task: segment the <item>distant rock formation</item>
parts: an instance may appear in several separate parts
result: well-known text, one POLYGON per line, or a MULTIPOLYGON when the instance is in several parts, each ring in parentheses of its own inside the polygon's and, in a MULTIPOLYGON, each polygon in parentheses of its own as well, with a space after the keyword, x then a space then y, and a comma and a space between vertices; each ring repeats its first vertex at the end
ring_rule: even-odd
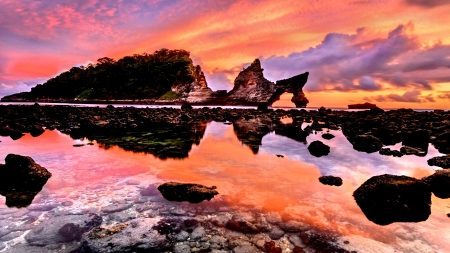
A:
POLYGON ((354 104, 348 105, 348 109, 368 109, 377 108, 376 104, 372 104, 367 102, 363 104, 354 104))
POLYGON ((226 104, 233 105, 245 104, 252 105, 264 104, 271 105, 276 101, 279 100, 281 95, 286 92, 293 93, 293 97, 291 101, 298 107, 305 107, 309 101, 306 98, 302 90, 307 81, 309 73, 308 72, 283 80, 278 81, 274 83, 266 79, 263 74, 264 69, 262 69, 259 59, 255 59, 251 65, 239 73, 235 80, 233 89, 227 94, 226 100, 226 104))

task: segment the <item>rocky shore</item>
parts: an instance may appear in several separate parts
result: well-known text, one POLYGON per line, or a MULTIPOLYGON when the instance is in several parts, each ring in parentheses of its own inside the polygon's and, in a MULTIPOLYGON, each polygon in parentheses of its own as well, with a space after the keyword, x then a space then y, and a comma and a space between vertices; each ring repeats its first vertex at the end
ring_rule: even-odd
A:
MULTIPOLYGON (((403 155, 422 155, 430 143, 447 155, 450 149, 447 138, 450 134, 449 111, 419 112, 404 109, 388 111, 377 109, 357 112, 335 111, 324 108, 317 110, 266 110, 209 108, 191 109, 186 105, 183 109, 165 108, 154 109, 110 106, 106 108, 93 107, 43 106, 36 104, 32 106, 0 106, 0 135, 20 139, 25 132, 37 137, 45 130, 57 129, 75 139, 86 138, 106 147, 116 145, 130 151, 149 153, 161 159, 187 157, 192 146, 199 143, 203 137, 207 122, 214 121, 232 125, 238 139, 255 153, 258 152, 263 136, 273 132, 304 144, 309 134, 322 133, 324 141, 334 137, 327 130, 341 130, 355 149, 361 152, 386 154, 384 146, 402 143, 404 150, 399 152, 403 155), (285 118, 290 118, 292 123, 282 123, 285 118)), ((352 247, 353 241, 344 241, 339 236, 305 224, 290 216, 281 216, 277 213, 263 212, 252 207, 234 207, 221 198, 220 189, 190 185, 203 190, 207 195, 201 199, 212 199, 198 204, 169 202, 160 193, 156 184, 139 187, 140 191, 130 198, 128 187, 124 190, 129 196, 99 210, 58 210, 61 203, 39 207, 31 206, 20 213, 28 217, 24 226, 17 230, 9 229, 0 229, 1 240, 22 236, 27 243, 8 248, 8 252, 194 252, 354 252, 352 247), (42 211, 52 211, 53 217, 42 219, 42 211), (43 220, 38 225, 34 223, 38 218, 43 220)), ((382 225, 400 221, 420 221, 428 218, 431 192, 441 198, 448 198, 448 173, 441 172, 420 180, 383 176, 369 180, 354 193, 355 199, 369 219, 382 225), (387 220, 380 220, 373 216, 373 200, 388 207, 395 215, 387 220), (391 186, 401 193, 402 199, 395 194, 379 199, 380 192, 392 192, 391 186), (415 203, 419 205, 419 217, 414 216, 415 203), (417 186, 423 198, 414 198, 417 186), (408 212, 412 218, 405 219, 404 211, 408 212)), ((311 153, 316 160, 334 151, 320 144, 311 153)), ((342 179, 328 176, 320 179, 330 185, 342 185, 342 179)), ((446 157, 432 160, 431 165, 441 164, 446 167, 446 157)), ((189 198, 179 198, 179 193, 168 195, 176 201, 189 201, 189 198)), ((0 217, 8 217, 8 209, 1 209, 0 217)), ((126 186, 134 186, 140 183, 129 181, 126 186)), ((182 191, 190 194, 190 189, 182 191)), ((193 202, 198 202, 196 194, 193 202)))

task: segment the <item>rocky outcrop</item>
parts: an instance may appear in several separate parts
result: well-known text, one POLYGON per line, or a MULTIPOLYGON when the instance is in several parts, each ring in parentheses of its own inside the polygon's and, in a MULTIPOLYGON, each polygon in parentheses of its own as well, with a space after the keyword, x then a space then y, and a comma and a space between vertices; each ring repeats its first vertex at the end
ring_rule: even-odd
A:
POLYGON ((353 194, 356 202, 368 219, 377 224, 382 225, 387 225, 396 222, 418 222, 427 220, 431 212, 430 206, 431 204, 431 191, 427 183, 417 179, 405 176, 386 175, 374 176, 361 185, 353 194))
POLYGON ((444 169, 450 169, 450 155, 446 155, 446 156, 433 157, 427 161, 428 165, 432 166, 436 166, 440 167, 444 169))
POLYGON ((432 175, 421 179, 425 182, 430 186, 431 190, 436 197, 444 199, 450 198, 450 171, 448 170, 438 170, 432 175))
POLYGON ((30 157, 13 154, 8 154, 5 159, 5 164, 0 164, 0 194, 6 197, 6 205, 10 207, 24 207, 30 205, 35 196, 40 192, 47 181, 51 177, 51 173, 46 169, 38 164, 30 157))
POLYGON ((179 202, 183 201, 187 201, 191 203, 199 203, 205 200, 211 200, 214 196, 218 194, 215 186, 209 187, 197 184, 181 183, 173 182, 169 182, 159 186, 158 189, 166 200, 179 202))
POLYGON ((328 155, 330 151, 330 147, 320 141, 313 141, 308 147, 308 149, 311 155, 318 157, 324 156, 328 155))
POLYGON ((381 141, 377 138, 371 135, 357 135, 348 139, 353 146, 354 149, 358 151, 363 152, 371 153, 379 151, 382 147, 383 146, 381 141))
POLYGON ((234 84, 233 88, 227 95, 225 102, 230 105, 251 105, 266 104, 270 105, 279 100, 281 95, 286 92, 293 93, 293 97, 291 101, 298 107, 305 107, 309 101, 306 98, 302 90, 303 86, 306 84, 309 73, 308 72, 283 80, 278 81, 274 83, 266 79, 263 74, 264 69, 262 69, 259 59, 255 59, 253 63, 248 67, 242 70, 236 78, 234 84))
POLYGON ((348 105, 348 109, 368 109, 377 108, 376 104, 372 104, 367 102, 366 103, 360 104, 354 104, 348 105))

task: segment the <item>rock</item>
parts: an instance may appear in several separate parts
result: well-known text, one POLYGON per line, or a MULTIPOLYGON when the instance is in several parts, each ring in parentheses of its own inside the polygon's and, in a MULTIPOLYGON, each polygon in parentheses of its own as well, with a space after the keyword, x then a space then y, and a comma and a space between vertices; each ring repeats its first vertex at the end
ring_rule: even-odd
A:
POLYGON ((432 142, 432 143, 435 147, 440 153, 449 154, 450 154, 450 131, 447 131, 443 133, 438 135, 432 142))
POLYGON ((111 213, 123 211, 130 208, 130 207, 134 205, 131 203, 127 203, 123 204, 112 204, 104 207, 100 210, 104 213, 111 213))
POLYGON ((437 170, 433 175, 423 178, 422 180, 430 185, 431 190, 436 197, 444 199, 450 198, 450 171, 448 170, 437 170))
POLYGON ((340 177, 328 176, 322 176, 318 178, 320 179, 319 180, 322 184, 334 186, 341 186, 342 184, 343 183, 341 178, 340 177))
POLYGON ((268 235, 269 235, 269 237, 273 240, 278 240, 282 238, 284 235, 286 233, 277 226, 274 226, 271 231, 270 231, 268 235))
POLYGON ((356 135, 356 136, 349 138, 349 140, 355 150, 363 152, 371 153, 379 151, 382 147, 383 145, 381 141, 377 138, 371 135, 356 135))
POLYGON ((380 148, 379 154, 388 156, 401 157, 404 155, 404 154, 397 150, 392 150, 389 148, 382 148, 381 150, 380 148))
POLYGON ((376 104, 373 104, 366 102, 362 104, 354 104, 348 105, 348 109, 368 109, 377 108, 376 104))
POLYGON ((195 240, 198 240, 203 237, 206 236, 206 233, 204 228, 200 226, 196 228, 195 228, 191 234, 191 238, 195 240))
POLYGON ((422 156, 420 157, 426 156, 426 152, 423 151, 423 150, 416 148, 407 146, 403 146, 402 148, 401 146, 400 152, 405 155, 411 155, 422 156))
POLYGON ((259 111, 267 111, 268 109, 268 105, 265 103, 261 103, 263 104, 258 104, 257 109, 259 111))
POLYGON ((311 155, 318 157, 324 156, 328 155, 330 151, 330 147, 324 144, 320 141, 313 141, 308 147, 308 149, 311 155))
POLYGON ((179 245, 175 245, 174 249, 174 253, 190 253, 191 251, 190 247, 188 246, 190 245, 181 244, 179 245))
POLYGON ((256 58, 253 63, 238 74, 234 82, 234 87, 227 95, 225 101, 228 104, 256 105, 263 104, 272 105, 275 101, 279 100, 281 95, 286 92, 293 93, 293 97, 291 101, 296 104, 296 107, 305 107, 308 102, 302 90, 303 86, 306 84, 309 73, 307 72, 303 74, 292 77, 288 79, 277 81, 276 84, 266 79, 263 74, 260 61, 256 58))
POLYGON ((150 185, 146 188, 141 190, 140 193, 143 196, 151 196, 158 195, 159 193, 159 192, 156 186, 152 184, 153 185, 150 185))
POLYGON ((37 195, 50 177, 51 177, 51 173, 46 169, 38 164, 30 157, 13 154, 10 154, 6 156, 4 165, 0 164, 0 194, 6 197, 6 205, 10 207, 24 207, 30 205, 35 196, 37 195))
POLYGON ((420 129, 412 131, 409 131, 403 134, 403 138, 402 145, 420 149, 426 152, 427 152, 430 139, 430 135, 429 135, 428 131, 420 129))
POLYGON ((176 201, 180 202, 183 201, 187 201, 190 203, 199 203, 205 200, 211 200, 215 195, 220 194, 215 190, 216 186, 208 187, 197 184, 181 183, 173 182, 169 182, 159 186, 158 189, 160 191, 164 198, 170 201, 176 201))
POLYGON ((322 138, 328 140, 333 139, 335 136, 334 135, 329 133, 324 133, 326 134, 322 134, 322 138))
POLYGON ((84 234, 82 240, 82 249, 85 252, 108 253, 135 252, 159 252, 170 251, 173 246, 173 242, 164 235, 160 234, 157 230, 151 228, 155 226, 160 220, 156 218, 140 218, 127 223, 117 224, 112 226, 98 227, 93 229, 88 233, 84 234))
POLYGON ((380 176, 374 176, 361 185, 353 194, 356 202, 368 219, 377 224, 382 225, 387 225, 396 222, 418 222, 427 220, 431 212, 430 208, 431 202, 431 191, 428 185, 422 181, 410 177, 390 175, 385 174, 380 176))
POLYGON ((36 137, 37 137, 43 134, 46 131, 40 126, 36 125, 32 125, 29 129, 31 136, 36 137))
POLYGON ((434 157, 430 159, 427 161, 428 165, 432 166, 436 166, 440 167, 444 169, 450 169, 450 155, 445 155, 447 156, 434 157))
POLYGON ((181 110, 189 110, 193 109, 192 105, 186 103, 182 105, 181 106, 181 110))
POLYGON ((283 250, 279 247, 277 247, 275 242, 273 241, 269 241, 271 242, 266 242, 264 246, 265 249, 267 253, 281 253, 282 251, 283 250))
POLYGON ((26 241, 31 245, 36 246, 45 246, 51 244, 64 243, 74 241, 80 241, 82 234, 99 225, 102 223, 102 218, 95 214, 85 214, 83 215, 71 215, 54 217, 49 220, 43 222, 29 232, 25 237, 26 241))
POLYGON ((85 146, 85 144, 73 144, 73 147, 81 147, 85 146))

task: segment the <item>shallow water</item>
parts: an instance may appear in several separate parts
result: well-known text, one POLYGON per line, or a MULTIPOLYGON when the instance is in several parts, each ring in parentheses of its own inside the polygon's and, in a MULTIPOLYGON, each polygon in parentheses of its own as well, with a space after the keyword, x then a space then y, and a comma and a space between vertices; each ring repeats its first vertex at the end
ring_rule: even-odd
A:
MULTIPOLYGON (((331 140, 321 139, 321 133, 309 135, 307 142, 320 140, 332 148, 328 156, 318 158, 309 154, 306 144, 272 133, 265 136, 257 154, 238 140, 232 126, 212 121, 207 126, 199 145, 193 144, 187 159, 159 159, 150 154, 136 153, 116 147, 106 149, 94 141, 94 146, 72 147, 77 143, 87 143, 89 140, 75 140, 57 131, 48 131, 35 139, 28 134, 15 142, 8 137, 0 137, 0 160, 10 153, 30 156, 38 163, 48 169, 53 175, 29 207, 20 209, 6 207, 4 197, 0 197, 0 231, 14 230, 14 237, 9 234, 0 238, 0 243, 7 247, 1 251, 7 251, 27 242, 24 238, 28 230, 42 221, 64 213, 76 213, 87 211, 105 215, 104 224, 114 223, 106 210, 112 206, 124 205, 128 216, 137 216, 135 205, 152 202, 152 198, 141 196, 140 192, 149 185, 172 181, 195 183, 211 186, 215 185, 220 194, 208 203, 221 210, 231 213, 235 210, 257 212, 278 216, 285 220, 294 220, 306 228, 337 234, 339 242, 343 248, 360 252, 450 252, 450 232, 445 225, 450 221, 448 217, 450 201, 432 197, 432 213, 427 221, 418 223, 396 223, 385 226, 376 225, 366 218, 352 197, 352 192, 372 176, 384 174, 405 175, 419 179, 432 174, 437 167, 427 166, 427 160, 440 154, 430 145, 427 157, 405 156, 400 158, 383 156, 376 153, 369 154, 355 151, 340 131, 329 131, 337 137, 331 140), (330 175, 342 177, 344 184, 340 187, 323 185, 317 180, 320 175, 330 175), (280 153, 284 158, 276 157, 280 153)), ((162 202, 171 209, 188 211, 201 205, 171 202, 162 202)), ((400 144, 390 148, 399 150, 400 144)))

